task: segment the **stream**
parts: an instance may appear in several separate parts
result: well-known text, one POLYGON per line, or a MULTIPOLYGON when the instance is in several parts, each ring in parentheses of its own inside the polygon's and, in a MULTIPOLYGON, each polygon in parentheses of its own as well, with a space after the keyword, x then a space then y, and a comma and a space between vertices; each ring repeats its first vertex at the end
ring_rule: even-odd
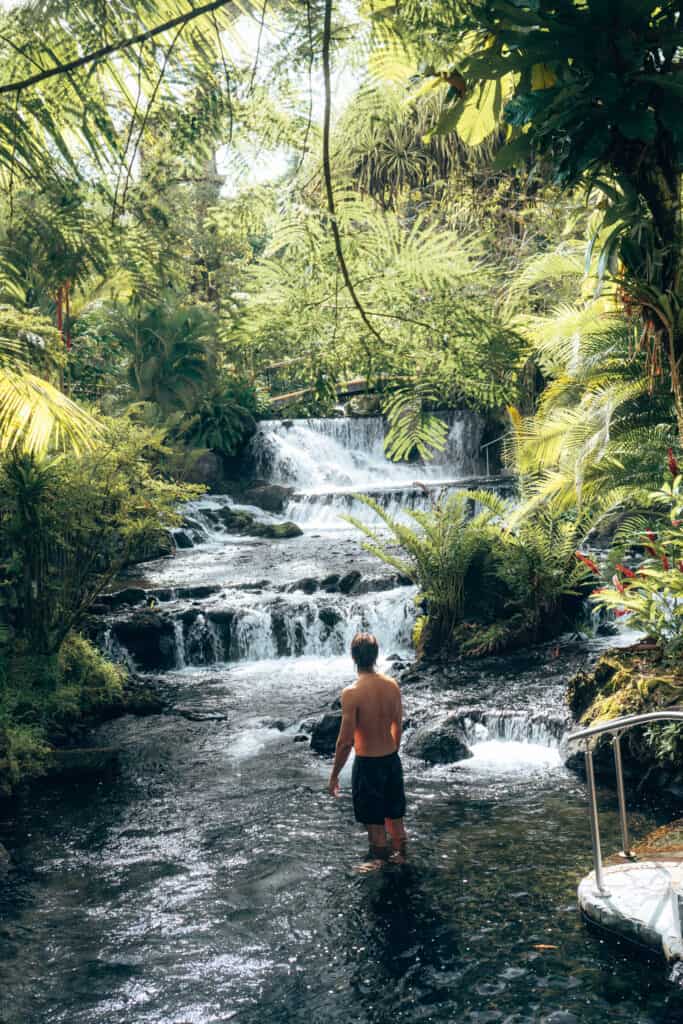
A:
MULTIPOLYGON (((403 685, 407 729, 447 709, 461 714, 475 757, 455 765, 431 766, 404 755, 410 861, 366 875, 357 873, 367 847, 351 811, 349 763, 342 774, 342 797, 333 801, 325 791, 331 763, 309 749, 309 728, 354 677, 347 646, 359 627, 377 633, 386 670, 409 655, 414 588, 362 550, 357 533, 339 517, 340 510, 372 517, 351 495, 369 491, 395 515, 426 505, 437 491, 480 473, 481 424, 472 414, 453 414, 447 451, 430 467, 394 467, 382 455, 383 424, 379 419, 263 423, 251 452, 260 476, 295 487, 282 516, 249 509, 261 522, 297 521, 304 533, 290 540, 259 539, 226 531, 219 516, 230 500, 206 496, 187 510, 195 546, 132 570, 120 584, 145 597, 141 603, 108 608, 103 639, 111 653, 153 674, 169 699, 169 711, 144 718, 127 716, 98 727, 92 744, 120 749, 119 770, 111 777, 41 787, 2 811, 0 836, 17 866, 0 892, 0 1024, 391 1024, 658 1023, 683 1021, 683 992, 667 982, 665 965, 590 929, 579 918, 576 883, 591 867, 585 786, 562 762, 565 681, 607 642, 568 640, 525 652, 409 675, 403 685)), ((619 849, 616 796, 600 791, 604 853, 619 849)), ((631 820, 636 837, 659 822, 655 814, 639 808, 631 820)))

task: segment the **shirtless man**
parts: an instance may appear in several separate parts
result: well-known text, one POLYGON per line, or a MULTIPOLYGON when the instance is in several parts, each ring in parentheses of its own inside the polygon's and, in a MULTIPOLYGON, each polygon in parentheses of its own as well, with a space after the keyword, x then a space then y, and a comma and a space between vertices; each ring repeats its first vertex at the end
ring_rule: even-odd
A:
POLYGON ((391 839, 391 860, 400 863, 405 859, 406 835, 403 820, 405 801, 402 768, 398 752, 402 733, 402 706, 400 690, 395 680, 376 671, 378 645, 375 637, 367 633, 358 633, 351 643, 351 654, 357 669, 357 681, 342 691, 342 722, 336 746, 335 758, 329 782, 329 792, 333 797, 339 795, 339 775, 353 747, 356 753, 352 773, 352 790, 355 819, 367 827, 371 857, 379 861, 388 859, 390 851, 386 833, 391 839))

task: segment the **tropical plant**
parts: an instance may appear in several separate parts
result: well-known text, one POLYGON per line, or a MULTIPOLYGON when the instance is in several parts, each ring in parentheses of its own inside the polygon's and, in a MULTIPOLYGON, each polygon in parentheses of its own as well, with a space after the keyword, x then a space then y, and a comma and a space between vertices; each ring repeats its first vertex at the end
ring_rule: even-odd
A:
POLYGON ((474 146, 503 128, 508 142, 497 154, 494 167, 501 168, 515 164, 545 166, 563 188, 581 186, 601 193, 600 276, 611 270, 620 283, 625 306, 639 318, 639 343, 647 355, 648 368, 666 366, 673 393, 679 434, 683 438, 683 219, 681 215, 681 173, 683 166, 683 134, 680 121, 681 7, 677 0, 615 4, 608 0, 592 2, 475 2, 424 4, 419 1, 406 7, 383 8, 375 13, 383 26, 379 43, 395 48, 402 37, 411 53, 419 52, 437 83, 447 90, 438 132, 456 131, 464 142, 474 146))
POLYGON ((90 446, 99 429, 95 419, 66 396, 56 385, 64 364, 60 338, 50 321, 35 311, 20 311, 5 305, 0 308, 0 453, 14 450, 40 456, 50 449, 70 445, 79 451, 90 446))
POLYGON ((137 312, 117 303, 105 307, 101 314, 103 322, 99 330, 100 335, 112 338, 117 346, 129 353, 128 382, 137 401, 155 403, 164 415, 179 410, 188 410, 213 384, 216 373, 216 314, 208 308, 200 305, 182 305, 167 296, 160 304, 137 312))
POLYGON ((624 540, 647 556, 632 567, 618 562, 610 586, 597 588, 593 598, 597 606, 612 611, 618 616, 627 616, 630 628, 642 632, 659 647, 662 655, 667 661, 678 662, 683 652, 683 480, 675 457, 670 450, 671 482, 665 482, 660 489, 648 495, 651 512, 648 527, 645 515, 633 517, 623 524, 617 536, 617 541, 624 540))
POLYGON ((638 336, 633 324, 611 307, 609 297, 560 307, 546 316, 526 317, 524 329, 547 380, 533 416, 523 417, 512 411, 512 427, 505 447, 508 461, 524 479, 524 500, 517 517, 522 518, 528 509, 549 501, 566 510, 578 505, 602 514, 643 501, 661 476, 661 451, 673 443, 677 431, 669 390, 660 377, 646 377, 644 355, 636 350, 638 336))
POLYGON ((154 464, 159 457, 159 434, 135 428, 127 420, 105 420, 94 446, 78 456, 70 453, 40 457, 15 453, 6 456, 0 468, 0 555, 2 598, 0 620, 11 629, 14 651, 42 655, 55 654, 68 633, 79 625, 91 604, 122 567, 145 550, 168 550, 165 529, 177 521, 177 502, 197 493, 197 489, 166 482, 157 475, 154 464))
POLYGON ((254 387, 240 381, 225 379, 221 388, 201 400, 180 423, 173 435, 194 448, 208 448, 226 456, 235 456, 256 430, 255 414, 262 408, 260 395, 254 387))
POLYGON ((462 491, 436 503, 430 511, 409 511, 409 516, 417 525, 401 523, 370 498, 359 498, 375 511, 389 531, 389 539, 351 515, 347 519, 369 538, 363 547, 411 579, 419 588, 417 602, 424 604, 427 616, 418 621, 419 650, 428 656, 453 651, 476 656, 545 639, 573 626, 582 619, 591 577, 589 569, 575 558, 575 549, 586 533, 587 519, 568 517, 546 508, 527 517, 515 531, 506 526, 514 506, 488 491, 462 491))

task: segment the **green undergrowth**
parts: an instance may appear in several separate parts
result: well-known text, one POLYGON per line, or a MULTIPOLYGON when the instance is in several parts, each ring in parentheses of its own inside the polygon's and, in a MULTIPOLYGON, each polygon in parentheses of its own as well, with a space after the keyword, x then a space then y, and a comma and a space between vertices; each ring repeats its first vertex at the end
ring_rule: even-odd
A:
POLYGON ((64 642, 58 654, 53 656, 14 655, 4 658, 0 666, 0 795, 7 796, 23 781, 41 776, 49 770, 51 749, 75 740, 87 725, 112 713, 122 706, 125 671, 107 660, 92 644, 79 634, 71 633, 64 642))
MULTIPOLYGON (((582 725, 587 726, 623 716, 680 707, 683 702, 683 668, 665 661, 657 648, 641 645, 608 654, 600 658, 592 671, 580 673, 570 681, 568 692, 569 706, 582 725)), ((622 740, 628 754, 646 769, 650 767, 679 767, 683 756, 683 725, 678 723, 656 724, 643 728, 638 728, 625 733, 622 740)))

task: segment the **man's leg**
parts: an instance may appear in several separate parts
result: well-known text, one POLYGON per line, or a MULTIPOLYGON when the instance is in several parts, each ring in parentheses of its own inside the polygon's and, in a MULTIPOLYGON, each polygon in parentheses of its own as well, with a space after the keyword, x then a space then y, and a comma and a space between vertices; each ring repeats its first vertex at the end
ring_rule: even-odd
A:
POLYGON ((385 821, 385 828, 391 839, 392 849, 392 860, 400 863, 404 862, 406 858, 407 842, 407 836, 403 820, 403 818, 393 819, 387 818, 385 821))
POLYGON ((371 857, 378 860, 386 860, 389 853, 385 828, 385 825, 367 825, 370 853, 371 857))

